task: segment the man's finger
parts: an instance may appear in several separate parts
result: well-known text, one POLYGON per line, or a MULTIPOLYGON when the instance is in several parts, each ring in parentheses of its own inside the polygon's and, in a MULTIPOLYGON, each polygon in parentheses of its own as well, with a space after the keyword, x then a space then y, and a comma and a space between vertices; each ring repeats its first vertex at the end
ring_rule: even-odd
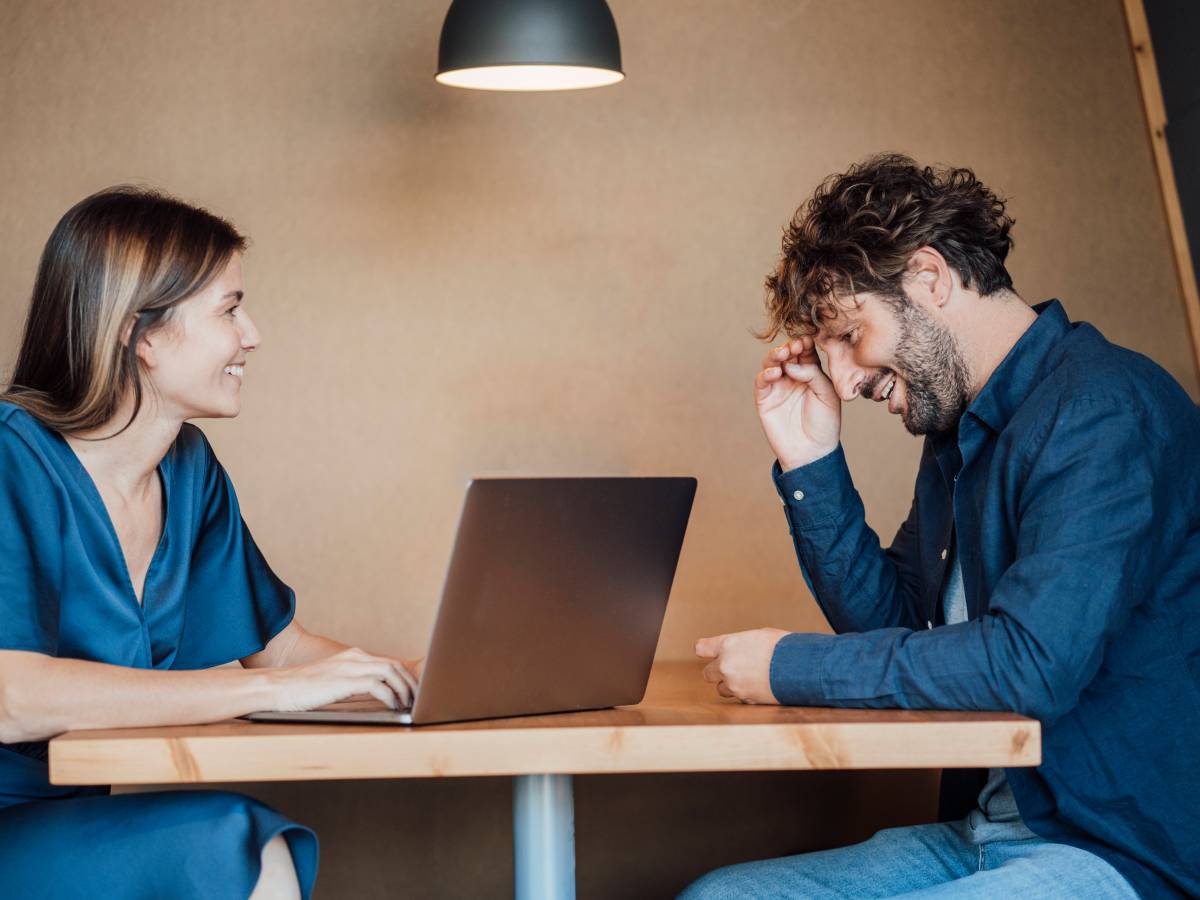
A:
POLYGON ((706 682, 715 684, 721 682, 724 677, 720 671, 719 666, 719 660, 715 660, 703 668, 702 676, 706 682))
POLYGON ((819 365, 812 363, 801 364, 797 363, 789 363, 784 366, 784 371, 790 379, 806 383, 810 383, 816 379, 823 373, 819 365))
POLYGON ((810 336, 806 336, 799 339, 793 343, 793 355, 806 361, 819 359, 816 350, 816 346, 814 338, 810 336))
POLYGON ((781 345, 770 350, 763 359, 762 366, 765 368, 773 366, 777 366, 788 359, 793 355, 789 345, 781 345))
POLYGON ((723 697, 733 699, 737 699, 736 696, 728 686, 726 682, 722 681, 716 685, 717 692, 723 697))
POLYGON ((718 635, 698 639, 695 645, 695 653, 697 657, 708 659, 716 658, 720 654, 721 644, 725 635, 718 635))
POLYGON ((819 364, 815 363, 798 364, 789 362, 784 368, 786 375, 793 380, 808 385, 818 397, 828 401, 836 399, 837 395, 832 383, 819 364))

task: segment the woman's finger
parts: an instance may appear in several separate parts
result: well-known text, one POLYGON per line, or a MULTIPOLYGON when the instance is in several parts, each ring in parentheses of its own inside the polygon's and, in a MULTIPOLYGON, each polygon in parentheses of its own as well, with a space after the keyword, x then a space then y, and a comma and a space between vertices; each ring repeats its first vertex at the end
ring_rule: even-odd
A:
POLYGON ((390 659, 389 661, 408 686, 411 693, 415 694, 418 682, 418 678, 410 668, 406 665, 404 661, 397 659, 390 659))
POLYGON ((375 658, 368 661, 345 661, 340 663, 337 674, 343 677, 351 677, 359 684, 366 680, 373 683, 386 685, 393 698, 398 698, 404 706, 411 705, 412 691, 408 683, 391 661, 375 658))
POLYGON ((377 699, 390 709, 397 710, 403 708, 408 704, 401 704, 395 692, 385 683, 376 679, 365 678, 359 680, 355 690, 359 693, 365 693, 369 694, 377 699))
POLYGON ((411 705, 412 689, 408 681, 400 672, 396 665, 388 661, 381 661, 374 664, 377 678, 391 688, 395 695, 405 707, 411 705))

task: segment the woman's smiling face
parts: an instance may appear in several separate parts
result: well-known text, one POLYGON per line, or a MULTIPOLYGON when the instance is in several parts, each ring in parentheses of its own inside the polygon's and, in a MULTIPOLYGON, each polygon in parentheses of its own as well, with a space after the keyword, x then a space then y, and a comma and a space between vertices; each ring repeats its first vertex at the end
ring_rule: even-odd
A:
POLYGON ((168 322, 144 338, 138 352, 147 368, 148 402, 159 404, 161 412, 179 419, 233 417, 240 412, 240 392, 247 355, 261 344, 261 336, 241 302, 244 294, 241 254, 235 253, 223 271, 202 291, 178 304, 168 322))

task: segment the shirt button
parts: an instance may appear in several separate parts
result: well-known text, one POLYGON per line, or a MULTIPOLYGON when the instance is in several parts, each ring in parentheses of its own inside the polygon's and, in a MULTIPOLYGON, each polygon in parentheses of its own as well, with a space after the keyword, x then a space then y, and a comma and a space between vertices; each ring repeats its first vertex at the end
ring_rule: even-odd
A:
POLYGON ((941 560, 946 561, 948 553, 948 549, 943 549, 940 554, 941 560))
POLYGON ((928 621, 927 622, 927 628, 931 630, 934 628, 933 624, 931 620, 930 620, 928 621))
POLYGON ((793 494, 794 499, 798 501, 803 500, 805 496, 804 492, 800 490, 796 490, 793 494))

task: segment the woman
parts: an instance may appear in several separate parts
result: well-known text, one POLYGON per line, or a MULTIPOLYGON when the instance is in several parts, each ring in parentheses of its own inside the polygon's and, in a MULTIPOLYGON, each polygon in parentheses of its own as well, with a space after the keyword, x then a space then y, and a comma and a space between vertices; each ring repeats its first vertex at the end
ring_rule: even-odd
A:
POLYGON ((132 188, 115 188, 82 200, 59 221, 43 252, 13 381, 0 401, 0 884, 10 897, 203 898, 309 897, 318 865, 316 835, 250 798, 224 792, 169 792, 107 796, 107 788, 63 789, 48 783, 46 739, 67 730, 214 722, 258 710, 311 708, 365 692, 394 707, 408 704, 417 679, 407 663, 363 652, 305 631, 294 619, 294 594, 268 567, 241 518, 233 486, 192 418, 237 416, 246 357, 260 345, 260 336, 243 305, 241 256, 246 241, 227 221, 168 197, 132 188), (243 668, 214 668, 236 659, 243 668))

